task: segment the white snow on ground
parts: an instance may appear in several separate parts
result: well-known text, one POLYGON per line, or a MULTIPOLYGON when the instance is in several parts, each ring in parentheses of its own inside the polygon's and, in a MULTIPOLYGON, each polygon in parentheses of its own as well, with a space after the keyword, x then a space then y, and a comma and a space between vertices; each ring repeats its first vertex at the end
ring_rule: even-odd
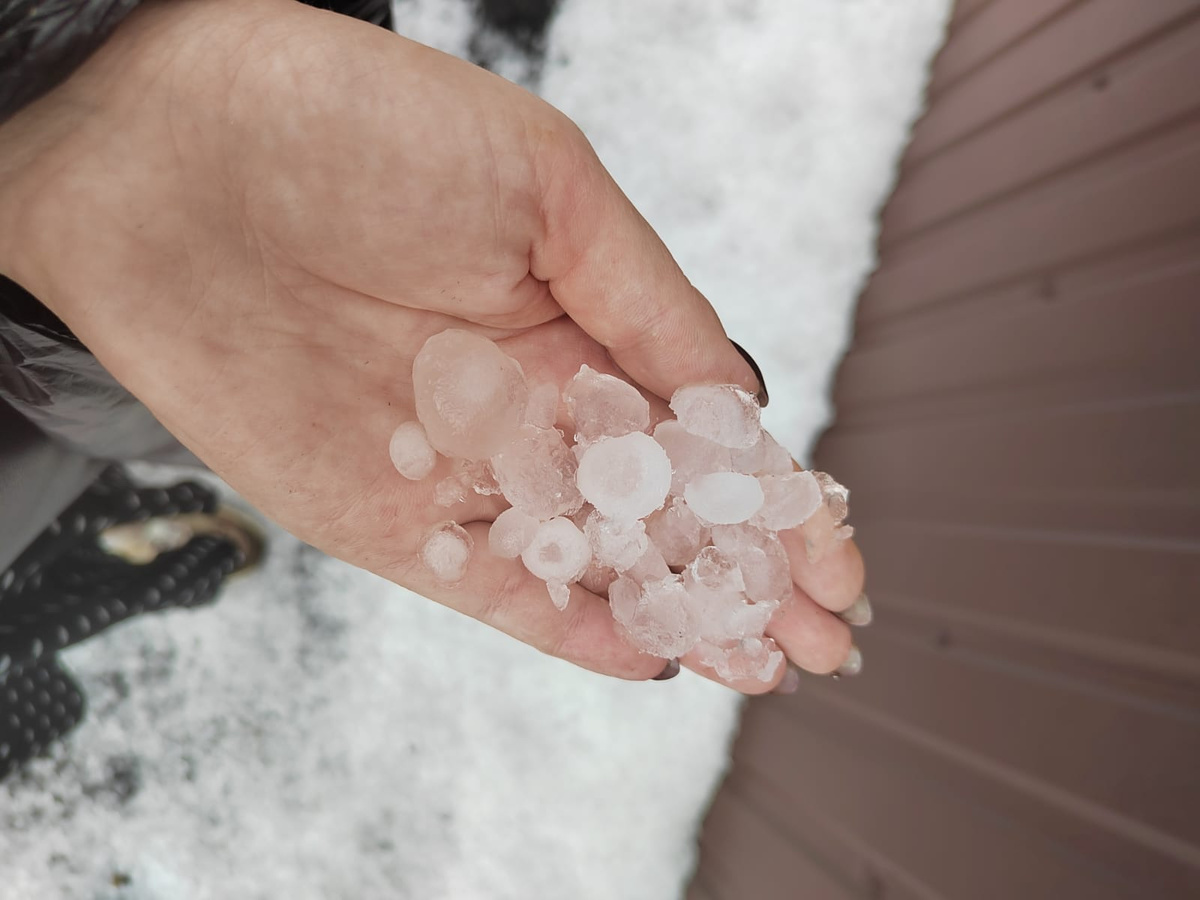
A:
MULTIPOLYGON (((628 684, 583 673, 276 533, 265 569, 235 582, 211 609, 140 618, 64 654, 89 696, 91 716, 54 755, 0 789, 0 900, 270 898, 337 900, 341 898, 659 900, 679 895, 692 863, 697 826, 724 767, 739 705, 732 693, 687 674, 666 684, 628 684)), ((827 386, 848 334, 851 301, 870 266, 875 210, 883 198, 945 17, 948 0, 567 0, 551 35, 541 92, 580 122, 619 181, 765 370, 772 396, 767 424, 801 456, 828 416, 827 386)), ((471 23, 465 0, 407 0, 399 5, 401 31, 463 53, 471 23)))

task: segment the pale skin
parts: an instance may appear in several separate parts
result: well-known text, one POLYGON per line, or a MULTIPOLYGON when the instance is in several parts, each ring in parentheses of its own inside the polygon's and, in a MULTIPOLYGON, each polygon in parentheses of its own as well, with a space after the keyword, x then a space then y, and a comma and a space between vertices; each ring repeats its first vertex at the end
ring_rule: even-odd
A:
MULTIPOLYGON (((566 380, 583 363, 638 383, 661 414, 673 390, 688 383, 735 383, 757 392, 756 376, 730 344, 708 301, 691 286, 657 236, 615 185, 578 129, 565 116, 520 88, 471 65, 363 23, 284 0, 175 0, 145 4, 69 80, 0 126, 0 268, 51 307, 102 361, 184 444, 263 513, 314 546, 478 619, 538 649, 597 672, 643 680, 661 673, 665 661, 632 651, 616 634, 606 601, 575 585, 566 613, 553 609, 544 587, 519 564, 486 553, 486 526, 504 507, 495 497, 472 497, 447 511, 432 504, 433 483, 402 480, 388 462, 388 438, 398 423, 414 417, 410 363, 426 337, 448 327, 470 328, 499 341, 534 380, 566 380), (439 586, 416 561, 415 550, 429 526, 450 517, 467 524, 477 546, 463 582, 439 586)), ((799 534, 786 535, 796 592, 768 630, 797 667, 826 674, 844 663, 851 646, 850 629, 834 614, 849 607, 863 590, 863 561, 852 541, 840 542, 816 565, 807 563, 799 534)), ((750 694, 770 690, 782 675, 771 684, 733 683, 750 694)))

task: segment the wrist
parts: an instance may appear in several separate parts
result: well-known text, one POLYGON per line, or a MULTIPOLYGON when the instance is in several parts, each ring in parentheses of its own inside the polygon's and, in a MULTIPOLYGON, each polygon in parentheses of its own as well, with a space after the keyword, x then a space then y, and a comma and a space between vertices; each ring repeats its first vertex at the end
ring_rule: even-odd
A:
POLYGON ((193 111, 212 106, 201 101, 203 92, 220 92, 232 77, 228 59, 265 8, 278 8, 277 0, 173 0, 164 3, 151 0, 129 15, 105 43, 60 84, 0 124, 0 271, 22 284, 67 321, 73 305, 87 300, 77 264, 84 255, 110 250, 122 232, 141 228, 138 211, 170 200, 157 195, 182 173, 166 171, 196 149, 195 142, 179 147, 179 131, 188 131, 193 111))

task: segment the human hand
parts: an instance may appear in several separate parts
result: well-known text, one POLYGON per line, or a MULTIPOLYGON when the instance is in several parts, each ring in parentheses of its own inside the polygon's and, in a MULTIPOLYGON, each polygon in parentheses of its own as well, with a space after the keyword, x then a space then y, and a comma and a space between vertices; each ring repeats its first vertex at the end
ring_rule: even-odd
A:
MULTIPOLYGON (((67 82, 0 128, 0 267, 51 306, 97 356, 184 444, 258 508, 306 542, 466 613, 540 649, 596 671, 638 680, 659 674, 664 662, 636 653, 616 634, 606 601, 575 585, 565 614, 550 605, 543 585, 516 562, 477 552, 459 586, 439 586, 416 561, 416 547, 430 524, 454 517, 485 547, 487 525, 503 507, 494 497, 473 496, 447 511, 432 504, 434 478, 414 484, 397 477, 386 455, 389 434, 400 421, 413 418, 411 361, 427 337, 450 326, 471 328, 501 343, 534 381, 565 382, 582 364, 630 379, 660 399, 687 382, 733 382, 757 392, 755 375, 728 342, 716 316, 604 170, 581 134, 565 117, 528 93, 478 68, 362 23, 283 0, 175 0, 144 6, 67 82)), ((846 609, 862 591, 862 562, 852 542, 842 542, 816 566, 807 563, 798 535, 789 546, 798 591, 768 631, 798 666, 823 673, 839 667, 850 649, 849 629, 830 610, 846 609)))

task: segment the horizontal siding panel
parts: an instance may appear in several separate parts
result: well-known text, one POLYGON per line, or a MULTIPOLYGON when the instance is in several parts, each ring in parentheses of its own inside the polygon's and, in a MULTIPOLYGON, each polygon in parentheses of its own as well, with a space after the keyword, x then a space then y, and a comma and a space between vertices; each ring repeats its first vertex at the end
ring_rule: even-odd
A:
POLYGON ((906 619, 888 621, 886 602, 881 602, 879 628, 872 634, 871 663, 876 672, 905 672, 905 679, 863 678, 842 690, 856 702, 880 709, 921 731, 1084 800, 1192 845, 1200 860, 1200 777, 1194 765, 1200 758, 1200 691, 1194 693, 1188 706, 1167 704, 1087 675, 1103 675, 1066 666, 1056 655, 1028 653, 1020 641, 1006 640, 960 627, 949 642, 931 643, 906 619), (1129 735, 1137 735, 1137 757, 1125 757, 1095 751, 1122 744, 1129 735))
MULTIPOLYGON (((904 178, 888 205, 883 221, 883 247, 894 247, 921 230, 1119 146, 1200 108, 1200 96, 1194 86, 1200 79, 1200 19, 1194 19, 1184 27, 1163 36, 1140 53, 1126 57, 1106 69, 1103 79, 1076 80, 1036 103, 957 144, 904 178)), ((995 8, 1010 9, 1008 3, 995 8)))
MULTIPOLYGON (((776 808, 785 822, 792 809, 817 809, 908 871, 917 872, 935 890, 954 900, 1055 900, 1083 898, 1090 900, 1185 900, 1200 883, 1190 868, 1155 846, 1135 844, 1030 791, 1017 791, 986 769, 944 747, 932 753, 928 742, 899 720, 852 701, 838 683, 828 688, 804 689, 795 697, 754 703, 745 716, 741 746, 754 746, 753 754, 735 755, 735 779, 743 768, 766 781, 778 796, 776 808)), ((874 647, 864 642, 864 654, 872 658, 874 647)))
POLYGON ((859 322, 869 324, 927 305, 1106 253, 1200 223, 1200 192, 1179 188, 1200 181, 1200 122, 1195 121, 1103 162, 1075 170, 1033 196, 1020 195, 926 233, 886 255, 860 301, 859 322))
POLYGON ((1081 270, 1064 272, 1008 289, 953 315, 922 317, 916 327, 897 332, 881 331, 856 340, 855 350, 840 367, 835 395, 840 424, 851 426, 890 419, 991 412, 1016 408, 1031 410, 1065 404, 1085 393, 1114 399, 1153 396, 1200 389, 1200 352, 1192 352, 1200 339, 1200 232, 1183 239, 1094 263, 1081 270), (1160 326, 1165 320, 1176 324, 1168 330, 1160 326))
POLYGON ((1154 406, 1042 411, 1038 414, 904 422, 857 431, 843 429, 830 434, 822 445, 827 459, 837 459, 840 472, 868 472, 876 485, 909 486, 914 494, 965 491, 985 497, 1000 488, 1016 496, 1035 498, 1051 492, 1067 498, 1089 493, 1099 497, 1122 499, 1134 507, 1152 494, 1173 495, 1192 508, 1200 499, 1200 397, 1181 402, 1164 402, 1154 406), (871 468, 879 443, 889 447, 887 466, 871 468), (1183 456, 1180 449, 1191 449, 1195 455, 1183 456), (1011 453, 996 449, 1013 445, 1011 453))
POLYGON ((825 900, 856 900, 859 896, 853 885, 841 880, 806 854, 778 828, 771 825, 759 810, 750 807, 734 791, 723 791, 716 800, 701 835, 701 851, 705 854, 701 874, 713 873, 708 886, 719 900, 796 900, 799 888, 803 885, 803 896, 825 900))
POLYGON ((771 810, 770 820, 785 836, 841 873, 842 880, 855 885, 855 897, 884 898, 888 900, 954 900, 926 883, 850 831, 835 817, 804 803, 788 802, 786 809, 782 806, 778 789, 751 768, 744 767, 732 775, 729 781, 729 791, 745 800, 752 809, 771 810))
POLYGON ((1199 219, 1185 227, 1165 233, 1157 233, 1103 253, 1027 273, 944 303, 918 306, 889 318, 874 320, 859 306, 853 336, 853 351, 919 338, 940 328, 951 328, 1003 318, 1010 308, 1070 303, 1089 297, 1096 298, 1165 277, 1178 268, 1191 269, 1195 261, 1194 250, 1200 243, 1200 223, 1199 219))
POLYGON ((1088 75, 1133 46, 1200 9, 1200 0, 1092 0, 1077 6, 1009 49, 938 97, 916 129, 904 161, 909 171, 946 147, 1019 108, 1070 79, 1088 75))
POLYGON ((1158 677, 1157 692, 1176 703, 1194 695, 1198 685, 1196 647, 1200 645, 1200 608, 1196 605, 1200 577, 1200 547, 1190 550, 1132 544, 1117 540, 1101 542, 1065 533, 1055 540, 1028 531, 956 528, 948 524, 883 518, 859 528, 859 542, 869 563, 869 586, 886 611, 889 596, 907 608, 928 609, 932 621, 942 609, 943 626, 949 630, 960 621, 993 622, 1027 635, 1030 641, 1055 643, 1062 651, 1091 656, 1114 666, 1158 677))
POLYGON ((1010 0, 1010 2, 993 3, 981 8, 960 26, 955 29, 953 39, 938 56, 934 66, 928 92, 933 101, 952 84, 1006 48, 1016 43, 1057 14, 1081 0, 1010 0))

